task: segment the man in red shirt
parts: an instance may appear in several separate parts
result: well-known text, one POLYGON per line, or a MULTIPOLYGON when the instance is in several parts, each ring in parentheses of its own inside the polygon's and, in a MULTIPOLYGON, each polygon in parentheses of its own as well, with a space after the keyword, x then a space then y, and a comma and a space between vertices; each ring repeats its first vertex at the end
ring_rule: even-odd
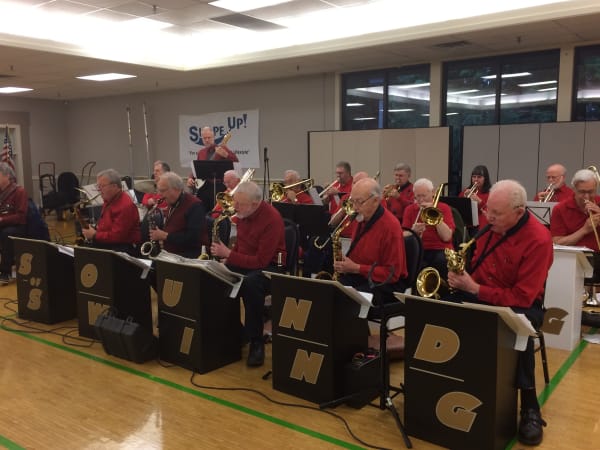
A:
MULTIPOLYGON (((537 330, 542 325, 543 319, 542 303, 545 281, 553 259, 553 250, 552 241, 549 231, 526 210, 527 196, 525 190, 518 182, 511 180, 501 180, 491 188, 487 205, 489 229, 480 236, 471 261, 471 273, 464 272, 460 274, 449 272, 448 279, 450 287, 464 292, 458 294, 458 298, 500 306, 511 307, 515 312, 524 314, 537 330)), ((517 368, 517 386, 520 390, 521 406, 521 414, 518 437, 520 442, 527 445, 538 445, 542 440, 545 423, 542 418, 535 388, 535 367, 533 339, 530 337, 525 351, 520 352, 517 368)))
POLYGON ((424 177, 415 181, 413 188, 416 202, 405 209, 403 217, 402 227, 411 229, 421 237, 424 251, 422 263, 424 267, 430 266, 435 268, 445 280, 447 273, 447 267, 446 258, 444 252, 446 248, 453 249, 453 243, 452 239, 455 228, 454 220, 451 209, 447 204, 438 201, 437 208, 442 213, 442 219, 437 225, 429 225, 423 222, 420 216, 423 209, 433 206, 434 196, 434 186, 432 182, 424 177))
POLYGON ((382 301, 393 300, 393 291, 405 291, 404 280, 407 275, 407 268, 403 234, 396 217, 381 205, 381 190, 377 182, 371 178, 366 178, 353 185, 350 198, 357 215, 358 226, 353 237, 349 252, 339 260, 333 262, 335 272, 342 274, 339 279, 342 284, 352 286, 361 291, 374 292, 373 283, 381 285, 382 301))
POLYGON ((598 227, 600 223, 600 196, 596 195, 598 182, 595 173, 587 169, 583 169, 576 172, 572 181, 575 193, 566 200, 561 202, 552 209, 550 228, 554 243, 562 245, 569 245, 584 246, 599 252, 599 245, 594 232, 594 226, 599 234, 598 227))
POLYGON ((237 217, 237 240, 232 250, 220 242, 211 244, 211 254, 222 259, 231 270, 245 275, 239 294, 243 299, 245 310, 244 331, 251 342, 247 361, 247 366, 260 366, 264 364, 263 317, 265 296, 270 293, 270 280, 263 274, 263 270, 278 271, 286 262, 286 251, 283 219, 277 210, 270 204, 262 200, 262 189, 251 181, 240 183, 234 195, 234 205, 237 217))
MULTIPOLYGON (((159 202, 159 209, 166 210, 168 206, 160 194, 156 192, 152 193, 145 193, 142 199, 142 205, 149 209, 155 205, 157 200, 159 202)), ((158 183, 159 177, 165 173, 170 171, 170 166, 166 163, 159 160, 154 163, 153 168, 153 172, 154 184, 158 183)))
POLYGON ((0 260, 0 284, 8 284, 11 275, 14 258, 14 248, 11 236, 26 236, 26 223, 28 203, 28 199, 27 194, 23 187, 16 184, 16 177, 14 172, 8 164, 2 162, 0 165, 0 251, 1 255, 0 260))
POLYGON ((351 174, 351 167, 349 163, 345 161, 341 161, 336 164, 335 174, 336 172, 336 179, 329 188, 323 191, 320 195, 323 200, 323 204, 328 206, 330 214, 333 215, 341 208, 342 199, 344 195, 349 195, 351 191, 353 182, 353 178, 351 174))
POLYGON ((566 176, 566 168, 559 164, 554 164, 549 166, 546 172, 546 179, 548 184, 545 190, 537 193, 533 201, 542 201, 552 190, 552 195, 550 199, 545 201, 560 202, 570 199, 573 194, 573 190, 565 184, 566 176))
POLYGON ((86 240, 92 242, 90 246, 135 254, 137 246, 141 240, 140 222, 138 210, 129 195, 122 191, 121 177, 115 169, 106 169, 97 174, 97 188, 104 202, 99 220, 95 229, 91 227, 82 229, 82 233, 86 240))
POLYGON ((411 169, 409 165, 404 163, 398 163, 394 169, 394 184, 385 186, 383 193, 385 202, 387 207, 397 218, 399 222, 402 222, 404 209, 414 203, 414 198, 413 185, 409 180, 411 173, 411 169))
MULTIPOLYGON (((312 198, 306 190, 304 185, 298 184, 298 185, 285 190, 285 198, 281 201, 286 203, 307 204, 315 204, 312 198)), ((294 170, 286 170, 284 174, 284 178, 283 182, 284 186, 287 186, 298 183, 302 180, 299 173, 294 170)))

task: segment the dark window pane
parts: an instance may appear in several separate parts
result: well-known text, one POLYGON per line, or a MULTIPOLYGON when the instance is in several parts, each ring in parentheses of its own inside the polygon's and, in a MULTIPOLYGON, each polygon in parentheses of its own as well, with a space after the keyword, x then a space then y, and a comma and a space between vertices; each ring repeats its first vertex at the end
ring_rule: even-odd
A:
POLYGON ((391 70, 388 76, 388 113, 387 128, 408 128, 429 127, 429 113, 430 85, 429 80, 430 70, 429 66, 424 65, 391 70))
POLYGON ((558 82, 559 54, 558 50, 530 55, 520 55, 505 57, 502 66, 502 79, 500 97, 501 108, 500 123, 504 124, 542 122, 551 122, 556 121, 556 111, 558 82))
POLYGON ((342 98, 343 102, 342 108, 343 114, 343 130, 358 130, 383 128, 383 114, 385 75, 385 71, 374 71, 372 72, 367 72, 347 74, 343 77, 344 90, 342 98))
POLYGON ((579 121, 583 121, 600 120, 600 46, 577 47, 575 57, 575 76, 574 74, 576 96, 575 103, 573 110, 573 119, 579 121))

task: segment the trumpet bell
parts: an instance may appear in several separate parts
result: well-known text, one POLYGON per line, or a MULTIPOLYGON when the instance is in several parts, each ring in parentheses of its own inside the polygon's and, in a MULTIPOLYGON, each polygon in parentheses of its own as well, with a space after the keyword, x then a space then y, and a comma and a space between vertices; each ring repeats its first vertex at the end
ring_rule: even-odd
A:
POLYGON ((438 270, 433 267, 426 267, 418 274, 416 282, 417 293, 418 292, 420 296, 427 298, 434 298, 439 299, 440 297, 439 292, 441 287, 447 288, 447 284, 441 277, 438 270))
POLYGON ((285 192, 284 187, 282 183, 272 183, 270 189, 270 195, 272 200, 276 202, 279 202, 283 200, 285 196, 285 192))

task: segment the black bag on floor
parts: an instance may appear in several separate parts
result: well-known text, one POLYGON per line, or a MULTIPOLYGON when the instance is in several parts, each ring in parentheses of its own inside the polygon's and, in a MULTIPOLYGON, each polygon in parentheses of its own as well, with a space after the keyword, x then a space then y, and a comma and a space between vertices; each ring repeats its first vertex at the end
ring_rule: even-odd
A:
POLYGON ((148 330, 143 328, 130 317, 126 319, 119 318, 110 312, 98 316, 94 325, 98 338, 102 343, 104 349, 107 354, 115 356, 138 363, 142 363, 155 358, 158 356, 158 342, 156 337, 148 330))

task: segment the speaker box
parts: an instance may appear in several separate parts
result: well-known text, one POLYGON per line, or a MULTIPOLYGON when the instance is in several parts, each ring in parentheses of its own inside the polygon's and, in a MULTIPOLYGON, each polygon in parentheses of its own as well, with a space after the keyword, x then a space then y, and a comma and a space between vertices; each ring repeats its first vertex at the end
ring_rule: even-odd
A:
POLYGON ((116 317, 111 314, 101 314, 97 318, 94 326, 98 337, 101 342, 106 353, 115 356, 138 363, 142 363, 155 358, 158 356, 158 345, 157 338, 149 331, 131 320, 131 318, 123 319, 116 317))
POLYGON ((344 366, 344 392, 345 396, 351 396, 351 398, 345 402, 349 407, 360 409, 378 396, 381 380, 381 372, 380 368, 381 360, 379 355, 374 357, 365 357, 361 359, 355 359, 344 366))

